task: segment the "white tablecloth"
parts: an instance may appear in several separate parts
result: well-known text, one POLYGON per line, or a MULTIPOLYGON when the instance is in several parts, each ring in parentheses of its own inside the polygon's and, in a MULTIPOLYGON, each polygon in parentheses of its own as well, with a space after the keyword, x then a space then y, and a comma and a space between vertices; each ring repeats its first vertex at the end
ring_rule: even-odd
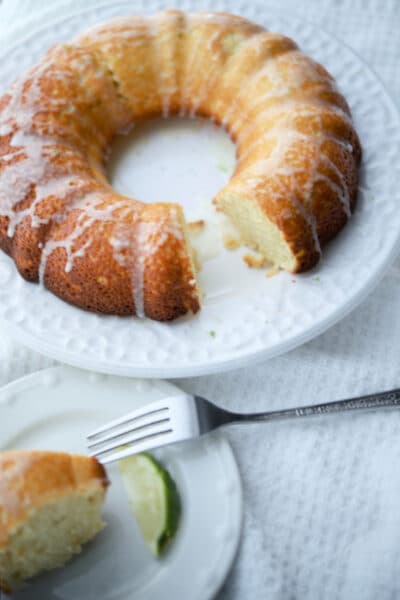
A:
MULTIPOLYGON (((272 599, 289 600, 339 599, 344 600, 393 600, 400 597, 400 512, 398 499, 400 490, 400 413, 388 412, 374 415, 352 415, 303 423, 243 427, 229 433, 242 473, 245 503, 244 533, 236 563, 218 600, 272 599)), ((322 336, 294 351, 256 367, 225 374, 185 380, 179 383, 187 390, 201 394, 234 409, 258 410, 334 399, 400 386, 400 311, 400 265, 399 261, 368 299, 348 317, 322 336)), ((351 45, 379 75, 396 101, 400 99, 400 1, 389 0, 281 0, 278 4, 270 0, 264 4, 317 23, 351 45)), ((95 0, 53 0, 52 4, 38 0, 4 0, 0 5, 0 48, 26 31, 30 21, 38 22, 93 4, 95 0)), ((7 337, 0 325, 0 385, 54 362, 20 346, 7 337)))

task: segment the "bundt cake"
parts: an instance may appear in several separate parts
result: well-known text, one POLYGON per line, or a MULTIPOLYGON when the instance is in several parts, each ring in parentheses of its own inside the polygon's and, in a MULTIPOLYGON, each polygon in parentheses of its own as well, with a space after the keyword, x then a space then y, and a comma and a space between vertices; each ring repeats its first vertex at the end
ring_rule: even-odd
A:
POLYGON ((70 558, 81 550, 81 545, 94 537, 104 526, 101 516, 101 512, 108 483, 104 469, 94 458, 58 452, 30 451, 8 451, 0 453, 0 589, 9 590, 42 571, 61 566, 70 558))
POLYGON ((214 204, 236 224, 244 243, 258 250, 273 263, 293 273, 313 268, 321 256, 321 246, 337 234, 346 223, 355 204, 360 145, 352 123, 349 108, 331 76, 323 67, 302 53, 292 39, 268 31, 238 16, 220 13, 187 14, 176 9, 154 15, 118 18, 85 32, 72 42, 53 47, 37 65, 13 83, 0 100, 0 247, 12 257, 20 274, 29 281, 40 281, 58 297, 87 310, 120 315, 134 314, 160 320, 170 320, 200 307, 196 273, 181 206, 164 203, 144 204, 114 192, 105 179, 104 167, 112 137, 129 129, 139 119, 159 115, 168 116, 174 114, 209 117, 226 128, 237 145, 237 165, 230 182, 217 194, 214 204))

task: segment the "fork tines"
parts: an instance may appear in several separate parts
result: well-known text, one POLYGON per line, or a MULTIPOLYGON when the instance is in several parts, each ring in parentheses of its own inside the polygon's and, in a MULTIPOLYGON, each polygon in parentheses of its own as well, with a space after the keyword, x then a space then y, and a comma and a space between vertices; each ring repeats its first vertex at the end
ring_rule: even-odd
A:
POLYGON ((96 456, 103 464, 120 459, 135 453, 142 452, 160 446, 184 439, 186 436, 176 431, 177 415, 180 411, 179 407, 184 405, 186 399, 183 395, 179 397, 172 397, 148 404, 108 423, 89 434, 87 444, 90 456, 96 456))

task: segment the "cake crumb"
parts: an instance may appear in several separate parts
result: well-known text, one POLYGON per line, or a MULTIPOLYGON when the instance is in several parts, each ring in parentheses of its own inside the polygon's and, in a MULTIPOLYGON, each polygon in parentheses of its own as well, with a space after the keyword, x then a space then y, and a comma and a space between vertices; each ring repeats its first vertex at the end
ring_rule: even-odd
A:
POLYGON ((198 220, 187 223, 187 227, 191 234, 196 233, 198 233, 203 230, 205 226, 205 222, 202 218, 198 220))
POLYGON ((239 247, 240 247, 240 240, 230 234, 224 234, 223 239, 223 243, 225 248, 229 250, 233 250, 238 248, 239 247))
POLYGON ((268 263, 267 259, 261 255, 257 255, 245 254, 243 257, 244 262, 251 268, 261 268, 265 267, 268 263))
POLYGON ((280 270, 279 266, 275 265, 265 271, 265 273, 266 277, 270 278, 276 275, 280 272, 280 270))

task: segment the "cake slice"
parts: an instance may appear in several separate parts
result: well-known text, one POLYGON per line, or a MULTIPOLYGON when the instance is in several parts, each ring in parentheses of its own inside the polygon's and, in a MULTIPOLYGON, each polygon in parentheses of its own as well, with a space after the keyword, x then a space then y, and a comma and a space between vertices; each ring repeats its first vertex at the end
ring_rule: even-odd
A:
POLYGON ((60 452, 20 450, 0 452, 0 587, 7 592, 23 581, 43 571, 62 566, 75 554, 80 553, 82 544, 92 539, 104 526, 101 513, 108 482, 104 469, 94 458, 60 452))

